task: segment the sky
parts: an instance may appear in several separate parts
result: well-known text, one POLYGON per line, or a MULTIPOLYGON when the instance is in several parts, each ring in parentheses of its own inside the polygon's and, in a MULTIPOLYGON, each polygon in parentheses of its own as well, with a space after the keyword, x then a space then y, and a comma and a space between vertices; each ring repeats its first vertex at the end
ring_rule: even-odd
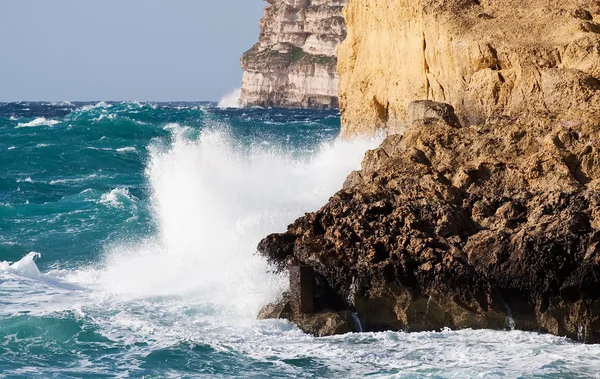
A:
POLYGON ((96 100, 185 101, 218 100, 227 93, 241 85, 241 70, 238 58, 258 40, 258 25, 266 2, 260 0, 0 0, 0 101, 38 100, 51 101, 96 100))

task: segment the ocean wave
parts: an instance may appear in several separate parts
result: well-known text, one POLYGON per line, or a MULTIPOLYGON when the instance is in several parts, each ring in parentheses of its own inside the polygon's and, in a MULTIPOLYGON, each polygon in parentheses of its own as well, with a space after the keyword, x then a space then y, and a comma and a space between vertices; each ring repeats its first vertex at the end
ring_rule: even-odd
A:
POLYGON ((0 271, 5 271, 3 272, 11 271, 21 276, 31 279, 41 279, 41 274, 36 264, 35 265, 35 260, 41 257, 41 254, 35 252, 31 252, 19 261, 15 263, 9 262, 8 261, 0 262, 0 271))
POLYGON ((60 123, 60 121, 49 119, 44 118, 46 117, 39 117, 27 123, 18 123, 16 127, 17 128, 29 127, 48 126, 52 126, 60 123))
POLYGON ((96 174, 91 174, 83 177, 68 178, 60 179, 55 179, 49 182, 48 184, 53 185, 62 184, 79 183, 88 180, 101 178, 96 174))
POLYGON ((92 105, 86 105, 80 108, 81 111, 88 111, 93 109, 102 108, 110 108, 113 106, 103 101, 102 101, 92 105))
POLYGON ((34 183, 34 182, 31 177, 27 177, 24 179, 17 179, 16 182, 19 183, 34 183))
POLYGON ((128 205, 132 205, 137 199, 133 196, 132 196, 127 188, 115 188, 109 192, 102 195, 99 203, 115 208, 122 208, 128 205))
POLYGON ((117 117, 115 114, 111 113, 106 113, 104 112, 94 119, 94 121, 100 121, 104 119, 113 120, 117 117))
POLYGON ((50 105, 55 106, 63 106, 61 107, 68 106, 74 106, 74 104, 69 101, 60 101, 58 102, 54 102, 50 103, 50 105))
POLYGON ((117 148, 116 151, 119 153, 136 153, 137 151, 138 150, 134 147, 132 147, 128 146, 128 147, 117 148))

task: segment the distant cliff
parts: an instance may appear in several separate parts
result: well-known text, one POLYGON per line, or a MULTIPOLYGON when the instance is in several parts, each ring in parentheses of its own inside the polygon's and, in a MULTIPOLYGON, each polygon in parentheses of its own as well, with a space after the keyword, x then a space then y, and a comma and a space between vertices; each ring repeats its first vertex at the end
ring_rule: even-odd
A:
POLYGON ((338 83, 336 49, 346 36, 345 22, 342 16, 342 9, 347 0, 267 0, 268 4, 260 24, 259 42, 243 55, 241 62, 244 73, 240 103, 245 106, 308 108, 338 108, 338 83))

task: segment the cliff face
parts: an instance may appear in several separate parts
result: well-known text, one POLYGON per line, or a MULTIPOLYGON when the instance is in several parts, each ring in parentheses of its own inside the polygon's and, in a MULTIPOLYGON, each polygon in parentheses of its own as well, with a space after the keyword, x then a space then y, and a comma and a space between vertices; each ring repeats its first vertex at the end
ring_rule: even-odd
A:
POLYGON ((242 82, 241 105, 246 106, 320 108, 338 108, 338 84, 336 48, 346 35, 344 20, 342 16, 342 9, 347 0, 267 0, 269 3, 260 24, 261 31, 258 43, 243 55, 241 62, 244 73, 242 82))
MULTIPOLYGON (((301 265, 311 266, 325 291, 313 293, 322 310, 354 310, 367 330, 431 330, 443 328, 487 328, 543 331, 587 342, 600 343, 600 5, 597 1, 535 0, 395 0, 350 1, 346 9, 348 38, 340 48, 341 104, 344 134, 369 133, 381 126, 393 132, 378 149, 366 153, 361 170, 350 174, 343 188, 322 209, 296 220, 285 233, 268 236, 259 244, 259 251, 279 268, 301 265)), ((291 311, 285 317, 307 323, 291 311)))
POLYGON ((505 1, 483 0, 395 0, 374 0, 370 1, 350 1, 345 10, 349 36, 339 48, 340 98, 344 133, 370 132, 379 127, 403 127, 408 103, 413 100, 433 100, 452 104, 463 124, 480 123, 489 117, 506 116, 521 117, 525 114, 541 113, 553 116, 569 113, 584 114, 592 96, 597 102, 600 71, 600 39, 598 21, 600 2, 589 0, 509 0, 505 1))

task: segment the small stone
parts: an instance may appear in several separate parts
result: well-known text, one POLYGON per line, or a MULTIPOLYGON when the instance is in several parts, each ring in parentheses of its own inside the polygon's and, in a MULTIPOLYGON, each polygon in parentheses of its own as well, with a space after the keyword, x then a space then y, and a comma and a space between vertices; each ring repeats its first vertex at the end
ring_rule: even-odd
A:
POLYGON ((448 104, 429 100, 419 100, 410 102, 407 108, 407 123, 409 126, 418 121, 422 121, 426 123, 430 123, 440 121, 444 122, 452 126, 461 127, 461 125, 452 106, 448 104))

